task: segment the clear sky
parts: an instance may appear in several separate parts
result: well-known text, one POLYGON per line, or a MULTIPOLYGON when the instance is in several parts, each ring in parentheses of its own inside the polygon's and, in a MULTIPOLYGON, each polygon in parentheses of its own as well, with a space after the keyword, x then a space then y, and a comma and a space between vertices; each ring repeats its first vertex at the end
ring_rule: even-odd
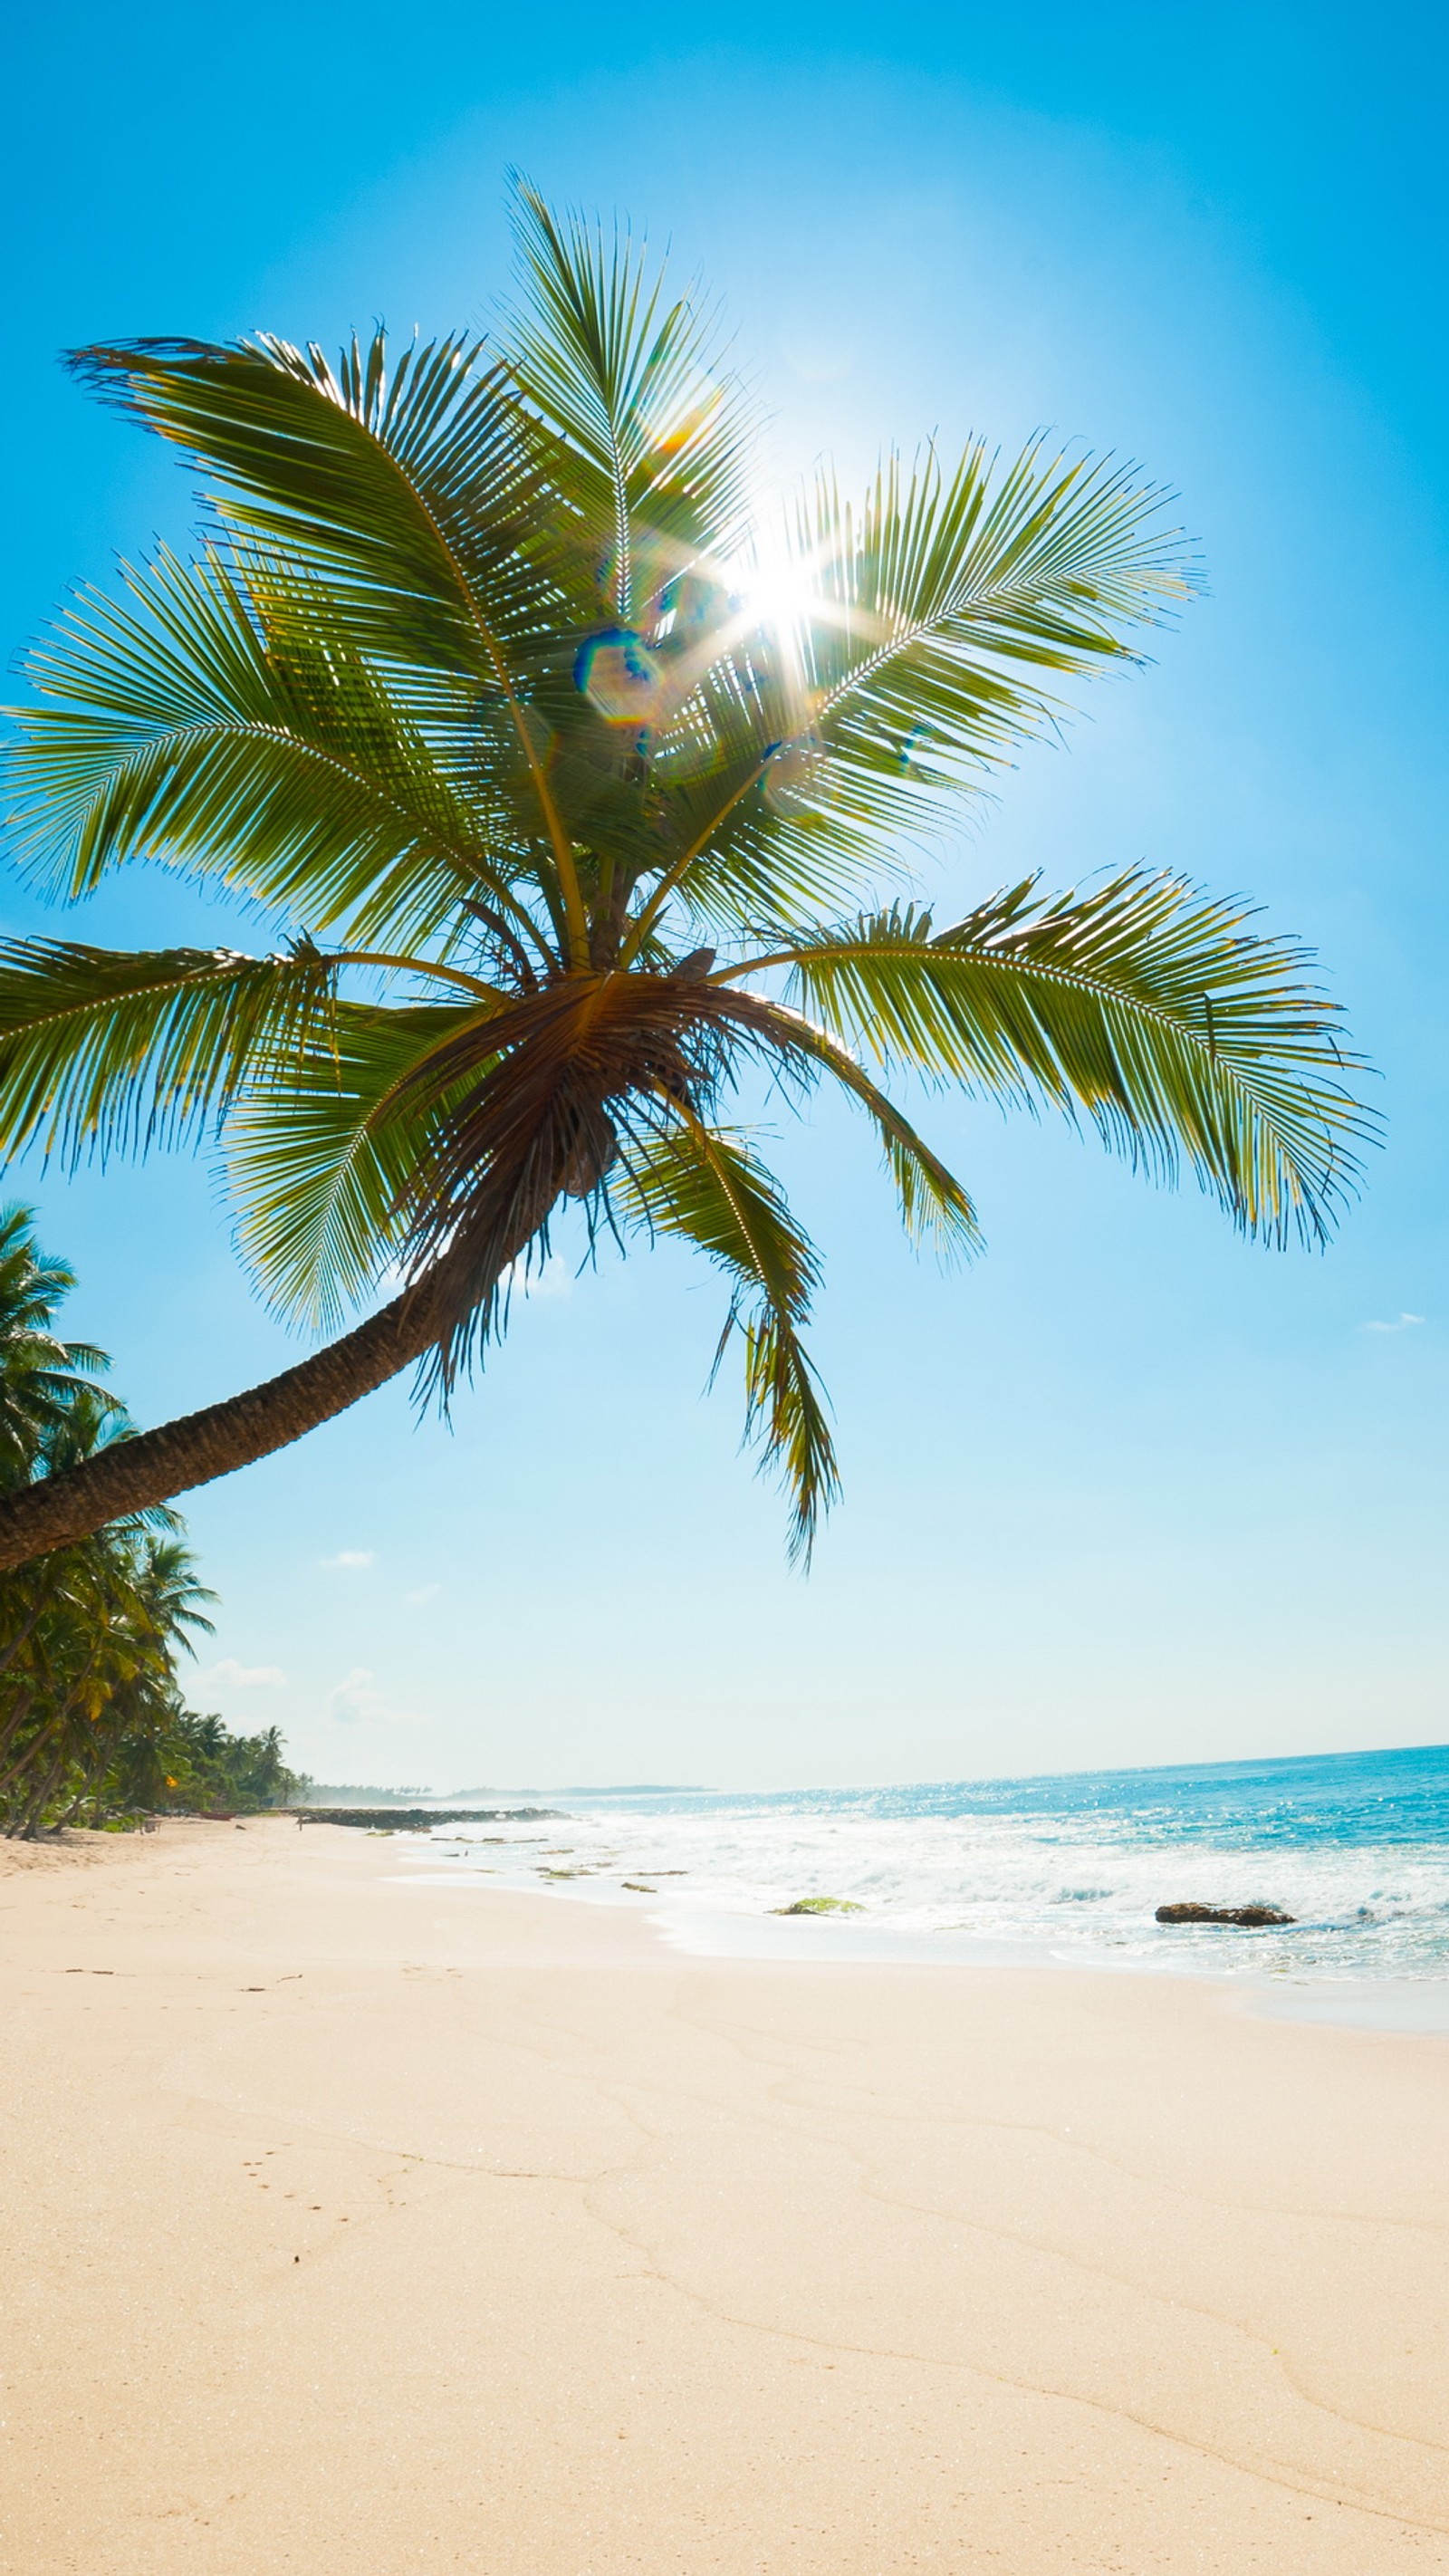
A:
MULTIPOLYGON (((1438 6, 951 7, 645 11, 259 0, 245 14, 61 0, 11 26, 5 163, 8 359, 0 634, 12 655, 76 580, 187 526, 186 483, 160 449, 85 402, 54 366, 59 348, 106 334, 274 331, 329 340, 382 314, 396 331, 483 319, 508 280, 503 174, 517 163, 552 195, 631 216, 719 289, 773 414, 780 471, 828 449, 857 476, 884 439, 1055 431, 1134 454, 1177 489, 1211 586, 1144 675, 1095 688, 1063 747, 1031 752, 932 867, 940 908, 1040 867, 1057 884, 1143 857, 1262 899, 1270 925, 1308 937, 1374 1064, 1387 1133, 1363 1199, 1327 1257, 1249 1250, 1196 1194, 1163 1197, 1066 1132, 937 1101, 927 1129, 978 1194, 990 1256, 947 1279, 903 1250, 869 1152, 828 1117, 781 1142, 780 1160, 829 1266, 814 1344, 835 1400, 847 1491, 807 1582, 785 1570, 783 1507, 739 1456, 736 1385, 702 1394, 722 1299, 706 1267, 665 1251, 550 1277, 453 1422, 415 1424, 402 1386, 187 1506, 222 1611, 194 1698, 246 1726, 276 1721, 318 1777, 451 1786, 651 1779, 749 1785, 929 1778, 1435 1740, 1448 1736, 1446 1133, 1449 259, 1445 20, 1438 6)), ((6 1177, 83 1274, 70 1321, 111 1348, 132 1408, 148 1423, 236 1389, 295 1355, 247 1291, 202 1167, 168 1161, 69 1180, 26 1167, 6 1177)), ((94 940, 258 939, 158 874, 112 888, 71 925, 94 940)), ((60 927, 0 877, 0 925, 60 927)))

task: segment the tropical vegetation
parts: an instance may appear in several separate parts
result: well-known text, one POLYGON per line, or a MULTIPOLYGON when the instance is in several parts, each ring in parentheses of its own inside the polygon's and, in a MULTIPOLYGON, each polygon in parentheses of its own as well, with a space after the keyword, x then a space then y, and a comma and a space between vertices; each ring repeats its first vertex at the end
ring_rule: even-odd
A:
POLYGON ((762 1152, 759 1105, 833 1086, 873 1131, 908 1234, 955 1256, 978 1247, 976 1206, 906 1111, 930 1085, 1076 1118, 1160 1179, 1189 1171, 1249 1235, 1323 1240, 1353 1179, 1362 1123, 1338 1026, 1298 944, 1250 928, 1248 906, 1143 866, 1065 893, 1020 883, 940 919, 920 888, 924 846, 1026 741, 1059 725, 1064 685, 1129 665, 1196 578, 1162 493, 1129 466, 1035 443, 1005 463, 983 443, 887 460, 854 501, 826 467, 777 507, 758 500, 757 418, 699 301, 675 291, 630 234, 556 216, 527 189, 517 199, 522 299, 499 335, 390 347, 381 329, 330 360, 313 344, 143 339, 84 348, 69 361, 80 382, 174 446, 205 489, 206 535, 190 561, 168 550, 81 599, 34 655, 11 758, 17 850, 33 884, 69 902, 146 860, 223 891, 272 924, 265 946, 118 951, 59 937, 12 940, 0 954, 0 1151, 78 1158, 206 1139, 219 1150, 243 1253, 267 1298, 322 1346, 265 1384, 139 1436, 102 1438, 0 1501, 0 1563, 17 1564, 279 1448, 411 1364, 442 1400, 507 1319, 510 1292, 571 1204, 594 1240, 679 1237, 724 1274, 723 1336, 742 1352, 747 1425, 786 1482, 797 1551, 838 1487, 828 1409, 804 1341, 821 1262, 762 1152))
MULTIPOLYGON (((199 1582, 175 1512, 157 1506, 0 1575, 0 1833, 25 1838, 57 1825, 132 1822, 143 1812, 238 1810, 284 1803, 299 1785, 285 1765, 276 1729, 254 1739, 232 1736, 219 1718, 190 1713, 181 1695, 177 1665, 197 1634, 209 1634, 211 1593, 199 1582)), ((38 1250, 28 1209, 0 1209, 0 1493, 12 1494, 99 1453, 131 1428, 124 1408, 101 1384, 108 1364, 102 1351, 54 1335, 56 1308, 75 1283, 70 1269, 38 1250)))

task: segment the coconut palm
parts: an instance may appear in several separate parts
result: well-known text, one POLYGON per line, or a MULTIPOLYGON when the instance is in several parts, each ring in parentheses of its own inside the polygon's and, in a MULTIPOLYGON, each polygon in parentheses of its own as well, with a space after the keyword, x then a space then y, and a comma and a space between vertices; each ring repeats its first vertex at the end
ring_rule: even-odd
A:
POLYGON ((194 1651, 191 1630, 212 1631, 202 1606, 216 1597, 199 1582, 190 1553, 179 1539, 141 1532, 123 1523, 51 1555, 45 1565, 64 1568, 67 1578, 50 1585, 47 1612, 25 1657, 0 1691, 4 1746, 0 1769, 0 1829, 12 1837, 32 1837, 44 1824, 63 1824, 104 1796, 104 1786, 123 1754, 133 1770, 141 1750, 154 1745, 162 1754, 184 1720, 176 1685, 176 1657, 194 1651))
MULTIPOLYGON (((211 1631, 202 1606, 215 1597, 200 1584, 174 1512, 155 1505, 0 1576, 0 1831, 33 1836, 43 1821, 63 1821, 97 1791, 121 1741, 164 1728, 175 1702, 174 1664, 179 1651, 192 1652, 190 1630, 211 1631)), ((129 1418, 115 1398, 54 1360, 102 1370, 106 1356, 83 1345, 58 1345, 48 1331, 57 1299, 74 1281, 66 1265, 37 1252, 23 1210, 13 1212, 6 1274, 21 1284, 13 1304, 24 1312, 27 1329, 18 1337, 0 1337, 0 1417, 29 1428, 32 1446, 23 1468, 30 1477, 69 1473, 130 1431, 129 1418), (5 1405, 7 1375, 31 1401, 5 1405)))
POLYGON ((212 1631, 201 1605, 216 1597, 200 1583, 183 1542, 121 1524, 51 1555, 44 1570, 65 1569, 62 1578, 49 1583, 46 1614, 0 1695, 8 1735, 0 1781, 0 1807, 7 1835, 32 1838, 45 1822, 64 1823, 95 1796, 115 1762, 119 1746, 162 1736, 176 1725, 175 1661, 179 1652, 194 1652, 189 1630, 212 1631), (13 1727, 22 1707, 27 1721, 13 1727))
POLYGON ((21 1482, 32 1474, 35 1459, 62 1427, 76 1398, 85 1391, 103 1412, 114 1407, 92 1381, 109 1367, 106 1356, 88 1344, 59 1342, 50 1330, 57 1305, 75 1286, 74 1274, 66 1264, 38 1251, 33 1234, 33 1211, 21 1205, 0 1207, 0 1488, 21 1482))
MULTIPOLYGON (((93 1453, 101 1439, 127 1428, 124 1409, 95 1382, 110 1367, 106 1355, 89 1344, 60 1341, 53 1330, 59 1304, 76 1283, 69 1265, 39 1250, 33 1232, 33 1211, 15 1204, 0 1210, 0 1493, 57 1469, 63 1470, 93 1453)), ((20 1662, 57 1599, 67 1595, 75 1569, 57 1556, 42 1565, 0 1580, 0 1767, 35 1695, 19 1678, 8 1686, 6 1678, 20 1662)))
POLYGON ((114 951, 52 938, 12 943, 0 959, 0 1149, 78 1157, 209 1135, 221 1148, 244 1256, 279 1312, 327 1340, 281 1375, 0 1501, 0 1563, 10 1563, 276 1450, 416 1361, 442 1397, 506 1317, 510 1282, 543 1252, 561 1204, 578 1202, 593 1233, 683 1237, 720 1267, 743 1354, 748 1425, 787 1480, 798 1549, 837 1485, 826 1407, 802 1339, 820 1266, 746 1120, 763 1086, 835 1084, 874 1130, 909 1233, 962 1254, 978 1241, 972 1200, 882 1086, 893 1074, 1074 1114, 1160 1177, 1187 1166, 1248 1233, 1322 1238, 1351 1175, 1361 1120, 1345 1082, 1334 1009, 1312 989, 1301 949, 1245 930, 1245 907, 1141 869, 1062 895, 1019 884, 938 927, 899 858, 1058 713, 1061 683, 1123 662, 1192 584, 1161 499, 1133 470, 1036 445, 1004 464, 983 446, 886 462, 857 504, 823 471, 773 516, 754 507, 751 405, 718 360, 711 324, 626 237, 555 217, 527 190, 518 205, 524 301, 497 344, 461 336, 391 354, 381 331, 331 364, 314 345, 141 340, 79 352, 79 379, 180 449, 206 487, 210 535, 193 562, 164 551, 109 596, 86 595, 32 661, 36 701, 18 714, 19 835, 34 883, 75 900, 123 866, 153 858, 263 908, 279 926, 271 949, 114 951))

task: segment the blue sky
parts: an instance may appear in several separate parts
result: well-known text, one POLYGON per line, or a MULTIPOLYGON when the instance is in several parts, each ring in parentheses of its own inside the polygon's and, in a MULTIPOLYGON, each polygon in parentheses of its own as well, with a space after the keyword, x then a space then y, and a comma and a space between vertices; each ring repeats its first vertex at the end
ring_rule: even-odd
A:
MULTIPOLYGON (((1363 1199, 1327 1257, 1248 1250, 1197 1195, 1161 1196, 1067 1133, 937 1101, 929 1130, 977 1192, 991 1252, 970 1274, 942 1278, 901 1249, 869 1154, 826 1114, 778 1149, 829 1268, 815 1344, 834 1396, 848 1493, 805 1583, 785 1570, 781 1505, 738 1455, 737 1389, 702 1396, 721 1300, 706 1271, 662 1251, 578 1279, 559 1266, 445 1432, 393 1388, 296 1449, 191 1500, 191 1531, 223 1605, 196 1698, 246 1725, 276 1721, 319 1777, 451 1785, 649 1778, 748 1784, 922 1778, 1445 1738, 1446 1232, 1446 579, 1445 34, 1433 7, 1057 8, 999 15, 789 8, 733 18, 573 10, 261 4, 246 21, 144 4, 35 11, 10 42, 7 540, 0 566, 0 635, 13 655, 75 581, 188 525, 184 478, 59 375, 56 350, 99 335, 270 329, 328 340, 383 313, 396 331, 484 319, 507 282, 504 170, 520 164, 552 195, 627 212, 718 288, 769 406, 780 474, 826 450, 859 476, 883 440, 1054 431, 1134 454, 1177 489, 1210 586, 1141 677, 1093 689, 1064 747, 1032 751, 933 863, 930 892, 944 906, 1038 867, 1058 884, 1143 856, 1261 899, 1271 924, 1310 938, 1374 1065, 1387 1134, 1363 1199)), ((206 1170, 167 1162, 100 1175, 10 1174, 83 1275, 72 1322, 107 1345, 144 1421, 231 1391, 293 1355, 240 1276, 206 1170)), ((126 942, 247 934, 163 877, 135 876, 76 917, 76 935, 126 942)), ((0 878, 0 924, 58 926, 0 878)))

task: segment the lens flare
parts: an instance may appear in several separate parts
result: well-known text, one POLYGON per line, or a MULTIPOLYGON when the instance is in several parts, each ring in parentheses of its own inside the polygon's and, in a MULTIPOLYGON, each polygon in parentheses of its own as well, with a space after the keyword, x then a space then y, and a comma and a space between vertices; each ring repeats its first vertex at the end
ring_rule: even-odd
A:
POLYGON ((574 685, 609 724, 648 724, 660 701, 662 685, 659 667, 651 652, 634 630, 610 628, 588 638, 575 658, 574 685))

